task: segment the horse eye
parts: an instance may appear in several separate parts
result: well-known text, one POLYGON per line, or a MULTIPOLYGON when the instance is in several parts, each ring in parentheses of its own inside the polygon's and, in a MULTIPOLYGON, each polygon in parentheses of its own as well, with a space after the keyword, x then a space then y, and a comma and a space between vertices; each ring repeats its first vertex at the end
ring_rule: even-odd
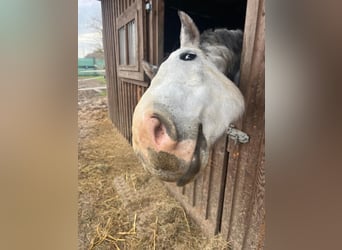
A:
POLYGON ((185 61, 189 61, 194 60, 197 56, 197 55, 192 53, 186 52, 184 54, 183 52, 180 56, 180 59, 185 61))

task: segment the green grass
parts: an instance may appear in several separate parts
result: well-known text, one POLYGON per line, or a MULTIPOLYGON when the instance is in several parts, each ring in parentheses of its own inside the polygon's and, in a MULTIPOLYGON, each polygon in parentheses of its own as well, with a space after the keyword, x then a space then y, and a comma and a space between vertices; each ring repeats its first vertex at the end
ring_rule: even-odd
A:
POLYGON ((107 96, 107 90, 102 90, 100 94, 102 96, 107 96))
POLYGON ((79 81, 81 79, 95 78, 93 79, 96 80, 100 83, 104 85, 106 85, 106 78, 105 80, 104 76, 78 76, 79 81))
POLYGON ((106 84, 106 80, 103 76, 102 78, 99 78, 98 80, 101 84, 105 85, 106 84))
POLYGON ((99 78, 100 79, 105 77, 103 76, 78 76, 78 79, 82 79, 93 78, 99 78))

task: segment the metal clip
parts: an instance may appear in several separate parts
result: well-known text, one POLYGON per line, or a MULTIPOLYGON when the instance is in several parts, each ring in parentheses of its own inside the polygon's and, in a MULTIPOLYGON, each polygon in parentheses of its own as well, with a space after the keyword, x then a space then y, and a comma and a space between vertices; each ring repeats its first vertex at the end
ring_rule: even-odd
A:
POLYGON ((152 10, 152 3, 150 1, 146 1, 145 4, 145 9, 148 13, 149 12, 152 10))
POLYGON ((234 125, 230 125, 226 132, 228 134, 229 138, 235 141, 235 143, 239 142, 244 144, 248 142, 249 142, 249 136, 244 132, 234 128, 234 125))

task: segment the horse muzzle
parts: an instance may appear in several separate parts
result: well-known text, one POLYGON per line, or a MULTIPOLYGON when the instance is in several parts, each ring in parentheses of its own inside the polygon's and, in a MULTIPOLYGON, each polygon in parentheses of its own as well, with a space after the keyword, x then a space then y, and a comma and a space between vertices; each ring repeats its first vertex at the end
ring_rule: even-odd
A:
POLYGON ((177 185, 182 186, 191 181, 199 172, 207 162, 208 156, 207 144, 202 132, 202 125, 192 126, 198 131, 178 131, 175 124, 169 116, 154 112, 141 116, 137 115, 133 120, 133 148, 140 159, 145 169, 151 173, 164 181, 177 182, 177 185), (197 133, 197 136, 192 136, 197 133))

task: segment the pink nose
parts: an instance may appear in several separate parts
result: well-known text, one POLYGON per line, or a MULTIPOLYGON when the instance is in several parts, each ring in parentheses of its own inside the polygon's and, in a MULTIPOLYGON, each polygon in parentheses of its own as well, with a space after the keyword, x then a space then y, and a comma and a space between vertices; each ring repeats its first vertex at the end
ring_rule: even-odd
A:
POLYGON ((174 127, 167 121, 161 121, 164 119, 159 118, 156 116, 152 115, 152 116, 145 118, 143 122, 142 126, 144 126, 147 133, 147 137, 150 142, 156 151, 160 151, 169 152, 175 149, 177 145, 177 141, 176 140, 171 138, 171 136, 167 133, 171 133, 170 131, 175 130, 171 128, 168 127, 174 127))

